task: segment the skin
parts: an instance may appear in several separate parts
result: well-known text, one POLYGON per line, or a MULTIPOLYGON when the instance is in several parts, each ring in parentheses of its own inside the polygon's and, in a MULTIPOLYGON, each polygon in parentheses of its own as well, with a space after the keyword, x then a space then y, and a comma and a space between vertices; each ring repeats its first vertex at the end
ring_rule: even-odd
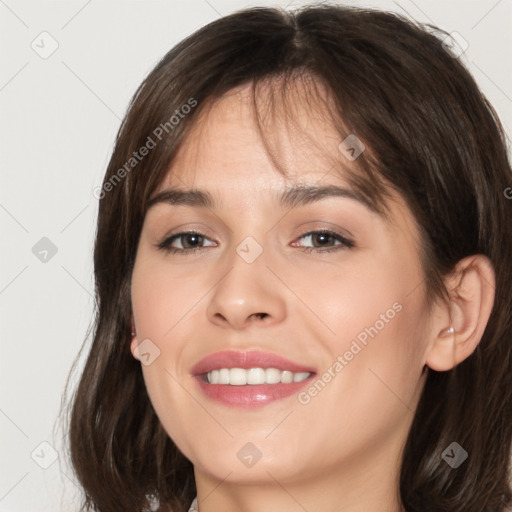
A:
MULTIPOLYGON (((398 496, 399 460, 426 377, 423 365, 441 371, 450 369, 472 353, 481 336, 492 307, 493 271, 487 259, 477 256, 461 261, 459 268, 469 268, 462 280, 459 273, 446 280, 451 290, 458 290, 449 304, 437 304, 429 314, 419 254, 420 237, 409 209, 400 197, 394 196, 390 223, 353 198, 332 197, 293 209, 280 207, 274 194, 294 184, 338 185, 348 187, 345 171, 333 171, 322 155, 327 151, 349 170, 351 165, 338 150, 339 135, 306 103, 298 87, 295 131, 280 123, 275 126, 274 148, 291 175, 282 177, 271 164, 254 124, 248 86, 233 90, 214 105, 207 119, 197 123, 177 152, 170 171, 157 190, 195 188, 209 191, 219 203, 213 209, 160 203, 149 209, 142 229, 132 279, 133 320, 136 332, 130 347, 138 359, 137 344, 149 338, 161 354, 142 370, 150 399, 167 433, 194 466, 200 511, 293 512, 297 511, 397 512, 402 510, 398 496), (200 390, 190 372, 192 366, 208 354, 224 349, 268 351, 316 368, 318 377, 328 370, 366 327, 372 326, 397 302, 402 308, 379 331, 307 404, 300 403, 295 395, 252 410, 242 410, 211 401, 200 390), (207 238, 188 247, 203 247, 194 253, 170 254, 158 249, 157 245, 172 234, 195 228, 207 238), (301 235, 317 229, 331 229, 353 239, 355 246, 349 249, 333 239, 322 246, 315 237, 301 235), (247 236, 253 237, 264 250, 254 262, 248 264, 235 250, 247 236), (245 467, 236 454, 249 441, 263 454, 253 467, 245 467), (304 252, 305 247, 318 248, 318 252, 304 252), (445 332, 453 324, 455 333, 445 332)), ((173 248, 183 248, 191 240, 184 237, 173 240, 173 248)))

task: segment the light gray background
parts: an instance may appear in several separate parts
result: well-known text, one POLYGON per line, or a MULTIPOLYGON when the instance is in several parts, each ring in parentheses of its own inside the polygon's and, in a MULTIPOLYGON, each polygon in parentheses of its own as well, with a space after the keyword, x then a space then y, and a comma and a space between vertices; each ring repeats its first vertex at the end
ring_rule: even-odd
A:
MULTIPOLYGON (((84 339, 93 311, 92 251, 97 210, 93 189, 101 184, 116 133, 130 98, 146 74, 171 47, 201 26, 235 10, 251 5, 299 6, 309 2, 248 2, 241 0, 119 1, 96 0, 39 2, 0 0, 0 35, 2 50, 0 73, 1 183, 0 193, 1 247, 0 303, 1 311, 0 416, 0 512, 35 512, 78 511, 78 496, 57 420, 62 392, 72 363, 84 339), (36 244, 45 236, 57 247, 56 255, 45 254, 36 244), (52 55, 44 59, 39 54, 52 48, 52 37, 59 45, 52 55), (52 36, 39 36, 45 30, 52 36)), ((500 116, 510 137, 512 122, 512 0, 449 1, 401 0, 346 3, 389 9, 461 34, 470 46, 460 58, 467 64, 500 116)))

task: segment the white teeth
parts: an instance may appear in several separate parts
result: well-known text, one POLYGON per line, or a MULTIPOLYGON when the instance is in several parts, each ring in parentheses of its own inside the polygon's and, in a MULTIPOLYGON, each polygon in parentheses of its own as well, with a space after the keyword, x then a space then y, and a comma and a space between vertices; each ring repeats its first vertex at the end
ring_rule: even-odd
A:
POLYGON ((284 383, 289 383, 293 382, 294 375, 293 372, 289 371, 283 371, 281 375, 281 382, 284 383))
POLYGON ((219 370, 219 377, 218 384, 229 384, 230 380, 230 370, 225 368, 219 370))
POLYGON ((247 374, 247 384, 255 385, 256 384, 261 384, 265 383, 266 376, 265 370, 261 368, 251 368, 246 372, 247 374))
POLYGON ((273 368, 251 368, 247 370, 239 368, 223 368, 221 369, 213 370, 207 373, 207 379, 210 384, 249 385, 285 383, 299 382, 304 381, 312 374, 308 372, 299 372, 295 373, 290 371, 273 368))
POLYGON ((232 385, 245 385, 247 382, 247 371, 243 369, 239 368, 231 368, 229 371, 229 384, 232 385))
POLYGON ((281 370, 280 370, 273 368, 267 368, 265 371, 265 383, 272 384, 280 383, 281 381, 281 370))

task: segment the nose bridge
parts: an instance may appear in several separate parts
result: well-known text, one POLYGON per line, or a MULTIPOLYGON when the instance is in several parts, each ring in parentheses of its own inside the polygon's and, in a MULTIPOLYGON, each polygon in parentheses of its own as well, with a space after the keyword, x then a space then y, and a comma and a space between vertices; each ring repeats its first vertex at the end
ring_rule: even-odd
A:
POLYGON ((210 320, 224 324, 229 323, 232 327, 241 328, 249 322, 257 318, 265 319, 265 322, 270 323, 282 320, 285 313, 284 297, 274 275, 267 267, 269 260, 269 251, 254 236, 247 236, 240 242, 232 247, 226 258, 225 274, 214 287, 208 306, 208 315, 210 320))

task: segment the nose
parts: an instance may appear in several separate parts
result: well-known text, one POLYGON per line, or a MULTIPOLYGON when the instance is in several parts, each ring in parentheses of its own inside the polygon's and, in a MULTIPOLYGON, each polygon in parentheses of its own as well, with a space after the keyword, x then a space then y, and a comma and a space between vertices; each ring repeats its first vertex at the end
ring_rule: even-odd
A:
POLYGON ((232 255, 229 259, 222 276, 213 289, 207 309, 208 320, 221 327, 241 330, 252 324, 268 326, 282 322, 286 315, 285 292, 283 285, 270 269, 265 264, 265 250, 252 264, 246 261, 234 250, 232 255))

